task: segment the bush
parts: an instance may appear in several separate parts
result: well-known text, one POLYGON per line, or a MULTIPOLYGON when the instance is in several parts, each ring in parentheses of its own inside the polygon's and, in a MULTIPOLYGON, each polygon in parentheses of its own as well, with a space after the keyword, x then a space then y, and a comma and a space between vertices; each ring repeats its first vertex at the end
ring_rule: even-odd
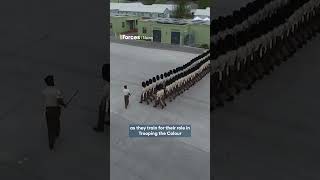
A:
POLYGON ((202 48, 207 49, 209 49, 209 48, 208 44, 202 44, 198 47, 202 48))

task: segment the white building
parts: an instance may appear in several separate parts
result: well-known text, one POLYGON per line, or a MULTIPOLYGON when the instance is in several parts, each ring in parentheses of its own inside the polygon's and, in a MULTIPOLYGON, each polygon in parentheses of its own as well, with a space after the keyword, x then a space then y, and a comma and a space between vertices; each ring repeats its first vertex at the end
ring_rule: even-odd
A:
POLYGON ((140 3, 110 3, 110 14, 113 15, 121 15, 136 16, 150 18, 157 18, 159 17, 166 18, 170 17, 175 5, 167 4, 159 4, 145 5, 139 2, 140 3))
POLYGON ((210 19, 210 7, 205 8, 207 9, 196 9, 191 11, 193 14, 195 19, 197 17, 203 19, 210 19))

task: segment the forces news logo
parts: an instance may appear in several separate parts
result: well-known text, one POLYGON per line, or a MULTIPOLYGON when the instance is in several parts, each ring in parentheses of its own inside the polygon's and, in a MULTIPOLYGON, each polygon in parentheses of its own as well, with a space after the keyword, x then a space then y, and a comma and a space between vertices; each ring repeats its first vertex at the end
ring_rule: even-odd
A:
POLYGON ((154 37, 143 36, 139 36, 125 35, 120 35, 120 40, 152 40, 153 38, 154 37))

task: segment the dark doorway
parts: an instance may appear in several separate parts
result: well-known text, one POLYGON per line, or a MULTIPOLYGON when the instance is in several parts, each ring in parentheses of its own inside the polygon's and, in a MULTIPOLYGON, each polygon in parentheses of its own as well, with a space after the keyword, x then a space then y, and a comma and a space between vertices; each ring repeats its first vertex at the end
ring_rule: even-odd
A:
POLYGON ((171 32, 171 44, 173 44, 180 45, 180 32, 171 32))
POLYGON ((161 42, 161 31, 159 30, 153 30, 153 41, 156 42, 161 42))
POLYGON ((129 26, 130 30, 133 30, 134 28, 134 21, 129 21, 129 26))

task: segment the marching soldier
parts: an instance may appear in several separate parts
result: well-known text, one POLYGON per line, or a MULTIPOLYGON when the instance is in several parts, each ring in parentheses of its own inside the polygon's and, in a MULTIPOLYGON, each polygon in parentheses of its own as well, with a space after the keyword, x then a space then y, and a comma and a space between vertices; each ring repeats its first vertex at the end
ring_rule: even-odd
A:
POLYGON ((152 91, 151 93, 152 89, 150 85, 148 80, 144 83, 146 84, 145 93, 145 98, 148 105, 149 100, 148 102, 149 99, 152 103, 153 98, 152 100, 152 91))
POLYGON ((155 102, 154 107, 157 107, 158 104, 160 104, 162 109, 166 106, 166 104, 164 100, 165 93, 165 89, 161 86, 160 87, 159 85, 158 90, 156 94, 156 98, 155 102))
POLYGON ((142 88, 143 86, 141 97, 140 98, 140 102, 138 103, 143 103, 141 102, 146 101, 147 104, 149 104, 149 102, 147 96, 147 90, 148 90, 145 82, 142 82, 142 88))

